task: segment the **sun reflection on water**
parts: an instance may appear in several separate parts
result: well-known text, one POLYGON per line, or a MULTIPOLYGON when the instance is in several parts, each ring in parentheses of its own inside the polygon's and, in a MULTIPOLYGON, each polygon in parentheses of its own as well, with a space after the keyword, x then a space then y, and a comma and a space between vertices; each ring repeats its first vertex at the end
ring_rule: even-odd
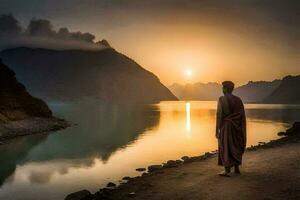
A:
MULTIPOLYGON (((99 109, 94 109, 95 106, 83 106, 69 111, 60 107, 60 116, 72 116, 71 121, 78 121, 80 125, 50 135, 42 140, 36 135, 29 137, 20 138, 8 147, 0 149, 0 154, 2 158, 0 167, 2 182, 0 190, 0 199, 31 200, 33 196, 37 199, 49 200, 56 199, 63 199, 69 193, 85 187, 95 193, 100 187, 104 187, 109 182, 117 182, 125 176, 135 176, 140 175, 135 169, 141 167, 146 167, 153 164, 160 164, 170 159, 174 160, 186 156, 195 156, 217 149, 217 141, 215 137, 216 110, 217 102, 177 101, 179 102, 165 102, 143 109, 120 109, 107 107, 99 113, 99 109), (32 148, 27 147, 32 143, 32 148)), ((279 138, 276 133, 287 129, 287 120, 293 121, 299 118, 300 108, 288 108, 276 105, 246 104, 247 124, 247 146, 279 138)))
POLYGON ((191 139, 189 138, 191 138, 191 111, 190 113, 191 106, 190 102, 186 102, 186 132, 187 138, 191 139))

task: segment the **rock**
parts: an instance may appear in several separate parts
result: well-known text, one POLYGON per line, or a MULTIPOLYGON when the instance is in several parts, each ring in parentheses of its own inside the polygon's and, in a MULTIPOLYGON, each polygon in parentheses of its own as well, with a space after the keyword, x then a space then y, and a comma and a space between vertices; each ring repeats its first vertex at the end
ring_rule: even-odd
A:
POLYGON ((278 132, 277 135, 280 136, 286 136, 286 132, 278 132))
POLYGON ((293 127, 294 130, 299 132, 300 130, 300 122, 294 122, 293 127))
POLYGON ((148 173, 144 172, 144 174, 143 172, 141 176, 143 177, 148 175, 148 173))
POLYGON ((294 122, 291 128, 287 129, 286 132, 282 132, 282 131, 276 134, 279 136, 288 136, 300 134, 300 122, 294 122))
POLYGON ((134 179, 128 176, 126 176, 121 179, 127 181, 134 179))
POLYGON ((135 170, 141 172, 146 171, 146 168, 138 168, 135 170))
POLYGON ((258 150, 256 149, 258 148, 252 145, 251 146, 247 148, 247 150, 252 151, 258 150))
POLYGON ((204 155, 196 156, 191 157, 185 156, 180 159, 182 159, 184 163, 188 163, 197 161, 201 161, 206 159, 212 157, 214 154, 210 152, 206 152, 204 155))
POLYGON ((29 94, 23 84, 22 84, 17 80, 14 72, 5 65, 4 65, 0 59, 0 130, 1 128, 0 140, 4 140, 18 136, 33 134, 37 133, 54 131, 68 127, 69 125, 66 121, 58 119, 52 116, 52 112, 44 101, 34 97, 29 94))
POLYGON ((287 129, 286 132, 280 132, 279 131, 278 136, 289 136, 296 135, 300 134, 300 122, 294 122, 291 128, 287 129))
POLYGON ((176 163, 179 164, 183 163, 183 161, 181 160, 176 160, 176 163))
POLYGON ((187 156, 183 156, 181 159, 184 161, 189 160, 189 157, 187 156))
POLYGON ((212 156, 213 154, 214 153, 206 152, 205 152, 204 156, 207 157, 207 158, 212 156))
POLYGON ((148 171, 151 172, 153 172, 161 169, 162 167, 162 165, 152 165, 148 167, 148 171))
POLYGON ((267 143, 265 142, 258 142, 259 145, 265 145, 267 143))
POLYGON ((189 157, 189 159, 184 161, 185 163, 198 161, 201 160, 201 156, 192 156, 194 157, 189 157))
POLYGON ((129 197, 133 197, 137 194, 134 192, 132 192, 126 195, 129 197))
POLYGON ((91 191, 86 190, 82 190, 74 193, 72 193, 67 196, 66 196, 65 200, 91 200, 93 199, 93 195, 89 192, 91 191))
POLYGON ((110 187, 108 188, 112 187, 116 187, 116 184, 112 182, 109 182, 107 185, 107 187, 110 187))
POLYGON ((41 117, 48 118, 52 117, 52 113, 48 106, 47 106, 45 102, 30 95, 27 91, 23 84, 20 83, 16 78, 14 72, 5 65, 4 65, 0 59, 0 122, 6 122, 11 121, 22 120, 31 117, 41 117))
POLYGON ((287 129, 286 131, 286 135, 289 135, 287 136, 291 135, 295 135, 300 134, 300 122, 294 122, 291 128, 287 129))
POLYGON ((167 168, 171 168, 176 167, 180 164, 178 162, 173 160, 168 160, 170 161, 166 161, 168 162, 164 164, 163 167, 167 168))
POLYGON ((103 188, 101 189, 97 192, 95 194, 96 199, 105 199, 110 195, 113 190, 114 189, 107 188, 103 188))

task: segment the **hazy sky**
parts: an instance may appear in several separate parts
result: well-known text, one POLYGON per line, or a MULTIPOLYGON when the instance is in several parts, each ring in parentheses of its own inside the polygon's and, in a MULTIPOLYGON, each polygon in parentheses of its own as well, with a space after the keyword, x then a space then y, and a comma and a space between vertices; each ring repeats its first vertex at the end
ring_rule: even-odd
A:
POLYGON ((73 31, 91 32, 99 39, 107 39, 114 48, 134 59, 145 68, 153 72, 167 85, 174 83, 221 81, 228 78, 239 84, 245 83, 249 80, 271 80, 289 74, 300 74, 300 28, 300 0, 294 0, 163 0, 25 0, 0 0, 0 14, 11 13, 26 27, 31 18, 43 18, 51 20, 55 27, 68 27, 73 31))

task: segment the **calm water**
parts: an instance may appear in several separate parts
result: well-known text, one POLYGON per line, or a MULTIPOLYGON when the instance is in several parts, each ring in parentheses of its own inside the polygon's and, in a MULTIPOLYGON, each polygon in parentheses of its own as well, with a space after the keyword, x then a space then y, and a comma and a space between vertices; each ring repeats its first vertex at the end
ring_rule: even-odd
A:
MULTIPOLYGON (((138 175, 135 169, 139 167, 145 167, 151 164, 158 164, 170 159, 177 159, 184 155, 198 155, 204 152, 215 150, 217 146, 214 136, 215 122, 216 102, 197 102, 163 102, 157 105, 139 106, 122 106, 102 105, 98 103, 83 103, 79 105, 67 105, 61 104, 51 105, 56 115, 79 125, 48 135, 38 135, 19 138, 8 144, 0 146, 0 199, 11 200, 42 200, 63 199, 69 193, 83 189, 88 189, 94 192, 111 180, 116 182, 126 175, 138 175)), ((300 106, 294 105, 247 104, 246 108, 248 120, 248 146, 263 141, 267 141, 278 138, 277 132, 285 130, 290 122, 300 119, 300 106)))

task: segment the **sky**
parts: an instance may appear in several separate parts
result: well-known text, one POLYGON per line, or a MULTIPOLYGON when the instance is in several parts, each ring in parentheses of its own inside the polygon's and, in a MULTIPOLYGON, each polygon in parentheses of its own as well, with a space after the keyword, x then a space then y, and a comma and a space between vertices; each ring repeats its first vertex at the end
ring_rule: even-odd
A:
POLYGON ((0 0, 0 14, 12 13, 20 22, 22 26, 26 28, 31 19, 49 19, 55 28, 66 27, 71 31, 89 32, 96 36, 96 40, 106 39, 118 51, 132 58, 142 66, 157 75, 164 84, 169 85, 174 83, 215 82, 220 82, 224 80, 233 80, 238 86, 252 80, 273 80, 290 74, 295 75, 300 74, 300 13, 300 1, 295 0, 150 0, 34 0, 0 0))

